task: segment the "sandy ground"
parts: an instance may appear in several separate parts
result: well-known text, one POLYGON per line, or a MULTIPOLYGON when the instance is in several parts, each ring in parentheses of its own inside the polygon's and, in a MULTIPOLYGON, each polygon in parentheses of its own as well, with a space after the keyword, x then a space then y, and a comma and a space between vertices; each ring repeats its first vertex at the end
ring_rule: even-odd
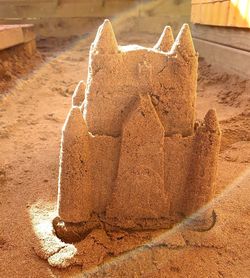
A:
MULTIPOLYGON (((72 46, 56 54, 51 52, 49 48, 41 49, 48 58, 24 79, 20 78, 18 82, 0 102, 0 209, 1 213, 0 232, 0 277, 71 277, 80 275, 82 269, 77 266, 62 270, 50 267, 47 262, 39 258, 34 251, 33 247, 37 241, 32 224, 32 220, 39 209, 45 211, 55 209, 57 190, 58 162, 61 128, 71 105, 71 94, 79 79, 86 79, 89 43, 88 39, 81 39, 72 46)), ((140 248, 104 263, 100 267, 84 269, 85 274, 78 277, 250 277, 250 193, 249 189, 250 169, 249 99, 250 82, 234 76, 214 72, 212 68, 201 60, 197 104, 197 116, 201 119, 209 108, 217 108, 223 134, 218 173, 216 193, 219 198, 215 206, 217 217, 217 224, 211 233, 207 232, 201 233, 191 232, 183 235, 184 243, 175 245, 161 245, 152 250, 140 248)), ((139 43, 152 46, 157 39, 151 35, 127 33, 123 35, 123 43, 139 43)))

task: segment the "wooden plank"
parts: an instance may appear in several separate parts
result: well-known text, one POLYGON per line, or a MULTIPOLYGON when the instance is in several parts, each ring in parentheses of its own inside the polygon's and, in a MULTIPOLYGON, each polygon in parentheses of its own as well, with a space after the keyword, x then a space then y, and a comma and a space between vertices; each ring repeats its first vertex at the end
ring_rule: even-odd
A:
POLYGON ((25 42, 25 43, 30 41, 35 40, 36 37, 34 29, 34 25, 32 24, 22 24, 21 27, 22 27, 23 37, 23 42, 25 42))
MULTIPOLYGON (((100 17, 83 17, 73 18, 67 17, 63 18, 53 17, 48 17, 46 18, 22 18, 8 19, 0 18, 0 23, 4 24, 23 23, 31 23, 35 25, 35 30, 38 37, 46 37, 50 36, 61 37, 66 37, 72 35, 82 35, 88 33, 94 32, 95 33, 99 25, 103 22, 104 18, 100 17)), ((160 6, 164 0, 156 0, 152 1, 142 2, 135 8, 127 9, 122 12, 120 11, 116 16, 111 18, 113 27, 117 33, 122 30, 123 31, 127 31, 130 27, 134 26, 134 19, 143 19, 143 16, 138 17, 138 10, 140 14, 146 14, 151 11, 156 7, 160 6)), ((175 16, 171 19, 176 26, 176 21, 188 22, 190 14, 186 17, 182 18, 183 17, 177 18, 175 16)), ((160 24, 155 27, 162 27, 158 32, 162 32, 163 26, 165 26, 167 20, 165 14, 164 17, 161 17, 160 24)), ((155 21, 157 19, 148 17, 151 20, 155 21)), ((148 28, 144 24, 143 29, 148 28)), ((137 0, 133 2, 139 2, 137 0)), ((153 31, 155 34, 155 28, 153 31)))
POLYGON ((219 14, 219 6, 220 2, 213 2, 215 3, 210 3, 210 18, 209 18, 211 26, 212 25, 217 25, 218 23, 218 19, 220 15, 219 14))
POLYGON ((201 18, 200 23, 202 24, 213 25, 222 26, 226 26, 227 24, 228 18, 228 14, 229 0, 226 1, 216 2, 205 3, 201 4, 201 18))
POLYGON ((0 29, 0 50, 2 50, 19 44, 23 42, 23 34, 22 29, 21 27, 5 26, 1 26, 0 29))
POLYGON ((58 0, 0 0, 0 4, 4 4, 17 5, 28 5, 32 3, 50 3, 54 1, 55 2, 58 0))
POLYGON ((1 50, 18 45, 23 43, 27 43, 35 40, 35 36, 34 27, 32 24, 19 24, 17 25, 0 25, 0 50, 1 50))
POLYGON ((182 26, 183 22, 188 22, 189 20, 189 16, 172 17, 170 16, 151 16, 149 17, 134 17, 133 22, 134 20, 134 25, 133 29, 136 29, 137 32, 142 33, 148 33, 153 35, 158 34, 160 35, 166 25, 167 24, 171 26, 172 26, 172 30, 175 37, 179 32, 182 26))
POLYGON ((242 27, 249 28, 250 28, 250 0, 231 0, 230 5, 228 20, 228 26, 242 27))
POLYGON ((46 2, 34 2, 30 3, 26 2, 12 3, 1 3, 0 16, 2 18, 22 18, 47 17, 54 14, 55 13, 57 2, 56 0, 52 0, 54 1, 46 2))
POLYGON ((49 18, 33 19, 35 18, 29 19, 14 19, 12 20, 0 19, 0 24, 20 24, 24 23, 29 25, 31 24, 35 26, 31 29, 34 29, 34 34, 36 34, 38 38, 54 36, 55 37, 64 37, 76 35, 83 35, 84 33, 88 33, 94 29, 96 31, 99 26, 103 21, 105 19, 88 18, 85 17, 81 18, 49 18))
POLYGON ((135 1, 127 0, 122 1, 112 0, 107 1, 104 5, 102 0, 91 0, 91 2, 87 1, 77 2, 78 3, 66 2, 62 2, 57 8, 55 12, 54 17, 86 17, 84 16, 93 17, 106 17, 113 16, 123 11, 125 11, 135 5, 135 1))
POLYGON ((230 1, 223 1, 225 2, 220 2, 219 5, 218 23, 217 25, 220 26, 227 26, 228 20, 229 11, 230 5, 230 1), (220 17, 220 13, 221 15, 223 12, 224 16, 222 17, 220 17))
POLYGON ((195 4, 210 3, 222 2, 227 1, 231 1, 229 0, 192 0, 192 5, 195 4))
POLYGON ((178 16, 183 15, 187 15, 190 17, 191 4, 190 1, 186 0, 182 1, 169 1, 163 0, 161 4, 157 7, 156 7, 146 16, 150 15, 151 16, 171 16, 176 15, 178 16))
POLYGON ((200 19, 201 17, 200 23, 203 24, 210 24, 211 22, 210 18, 211 14, 211 5, 206 3, 202 3, 204 4, 201 4, 201 15, 200 19))
POLYGON ((250 51, 250 31, 246 29, 223 27, 209 26, 198 24, 193 24, 192 27, 192 33, 193 37, 213 42, 232 47, 248 51, 250 51))
POLYGON ((226 26, 237 27, 250 28, 250 0, 196 0, 192 2, 192 15, 191 13, 192 22, 196 23, 207 24, 205 25, 226 26), (200 16, 200 20, 198 20, 197 9, 196 5, 198 5, 198 2, 201 6, 200 11, 201 15, 200 16))
POLYGON ((232 4, 230 4, 229 14, 228 19, 228 26, 235 26, 235 23, 236 19, 238 16, 239 11, 238 11, 236 6, 232 4))
POLYGON ((250 52, 244 51, 214 43, 195 38, 193 40, 196 49, 199 53, 201 57, 204 57, 207 62, 214 65, 219 68, 225 71, 230 73, 237 74, 245 78, 249 78, 250 74, 250 52))
POLYGON ((191 8, 191 22, 196 23, 201 23, 201 4, 194 4, 196 5, 192 5, 191 8))
POLYGON ((230 0, 202 0, 202 3, 217 3, 217 2, 221 3, 229 1, 232 1, 230 0))
POLYGON ((129 0, 117 1, 119 0, 111 0, 104 2, 102 0, 80 1, 69 1, 45 0, 40 2, 34 1, 20 1, 1 2, 0 17, 3 18, 33 18, 66 17, 105 17, 114 16, 123 11, 125 11, 135 5, 135 3, 139 3, 139 1, 129 0))

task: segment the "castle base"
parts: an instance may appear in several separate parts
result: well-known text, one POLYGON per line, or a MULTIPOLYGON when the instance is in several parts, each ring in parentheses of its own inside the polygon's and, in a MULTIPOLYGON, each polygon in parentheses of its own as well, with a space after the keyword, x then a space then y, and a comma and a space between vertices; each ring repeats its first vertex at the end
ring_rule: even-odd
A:
MULTIPOLYGON (((185 219, 180 216, 156 219, 148 219, 126 220, 123 221, 121 226, 117 219, 110 219, 94 216, 87 222, 72 223, 63 221, 60 217, 54 218, 53 223, 53 227, 57 236, 62 240, 67 243, 71 243, 80 241, 86 237, 89 233, 95 229, 102 229, 106 231, 122 231, 120 230, 131 232, 145 230, 143 231, 166 229, 171 229, 175 224, 179 223, 185 219)), ((216 220, 216 215, 214 211, 206 211, 199 215, 189 216, 191 217, 186 218, 187 223, 185 226, 189 229, 195 231, 207 231, 214 227, 216 220)))
POLYGON ((194 214, 187 218, 186 221, 187 222, 185 226, 190 230, 200 232, 205 232, 211 230, 215 225, 217 220, 217 216, 216 212, 212 209, 208 209, 208 210, 202 212, 198 214, 194 214))

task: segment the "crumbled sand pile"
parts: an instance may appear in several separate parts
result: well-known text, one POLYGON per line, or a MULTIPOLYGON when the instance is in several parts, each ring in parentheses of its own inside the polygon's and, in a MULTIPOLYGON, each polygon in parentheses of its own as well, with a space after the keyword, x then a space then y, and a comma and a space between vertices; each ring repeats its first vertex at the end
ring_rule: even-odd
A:
POLYGON ((30 50, 30 45, 26 44, 22 44, 8 49, 2 50, 0 54, 0 97, 7 93, 9 88, 14 84, 17 79, 26 75, 32 70, 40 63, 42 62, 42 58, 41 54, 37 51, 34 52, 30 50))

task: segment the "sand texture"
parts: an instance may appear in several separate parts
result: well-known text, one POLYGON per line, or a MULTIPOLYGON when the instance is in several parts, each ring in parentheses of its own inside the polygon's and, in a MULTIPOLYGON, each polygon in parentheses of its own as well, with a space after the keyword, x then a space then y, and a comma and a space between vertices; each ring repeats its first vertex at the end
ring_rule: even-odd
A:
MULTIPOLYGON (((215 197, 208 210, 213 209, 216 214, 216 223, 211 230, 193 230, 193 226, 183 222, 169 230, 145 231, 136 231, 121 229, 111 231, 105 228, 109 225, 100 221, 96 228, 96 222, 88 221, 88 232, 85 225, 80 238, 78 223, 69 226, 59 219, 63 233, 66 228, 74 229, 77 243, 65 243, 56 236, 52 224, 57 214, 58 181, 60 141, 63 124, 72 108, 72 93, 80 80, 87 80, 89 46, 91 42, 85 36, 76 41, 69 37, 63 41, 52 38, 38 42, 38 48, 44 58, 37 68, 28 75, 19 75, 5 83, 10 92, 0 100, 0 206, 1 210, 0 233, 0 277, 64 278, 75 277, 228 277, 250 277, 249 263, 250 253, 250 197, 249 182, 250 144, 249 81, 238 76, 216 71, 212 66, 199 59, 198 82, 196 105, 197 120, 193 131, 195 136, 182 136, 178 134, 164 137, 164 185, 171 201, 169 210, 171 214, 185 209, 183 199, 189 200, 184 190, 189 170, 187 166, 198 158, 193 150, 196 136, 207 138, 203 133, 218 136, 211 124, 207 124, 213 132, 206 133, 206 125, 202 124, 204 117, 211 108, 216 109, 221 132, 221 146, 218 157, 216 182, 210 189, 214 190, 215 197), (80 240, 83 235, 85 240, 80 240)), ((101 216, 105 211, 115 184, 118 171, 122 138, 105 135, 92 136, 89 132, 89 147, 93 165, 106 174, 90 176, 94 184, 100 184, 93 188, 93 209, 101 216)), ((117 41, 123 45, 134 43, 153 48, 159 39, 158 35, 129 30, 120 34, 116 31, 117 41)), ((157 98, 150 96, 154 106, 157 102, 157 98)), ((14 66, 18 64, 9 60, 14 66)))
POLYGON ((81 106, 84 100, 85 96, 85 92, 86 84, 85 85, 84 81, 80 81, 77 86, 72 96, 72 106, 81 106))

